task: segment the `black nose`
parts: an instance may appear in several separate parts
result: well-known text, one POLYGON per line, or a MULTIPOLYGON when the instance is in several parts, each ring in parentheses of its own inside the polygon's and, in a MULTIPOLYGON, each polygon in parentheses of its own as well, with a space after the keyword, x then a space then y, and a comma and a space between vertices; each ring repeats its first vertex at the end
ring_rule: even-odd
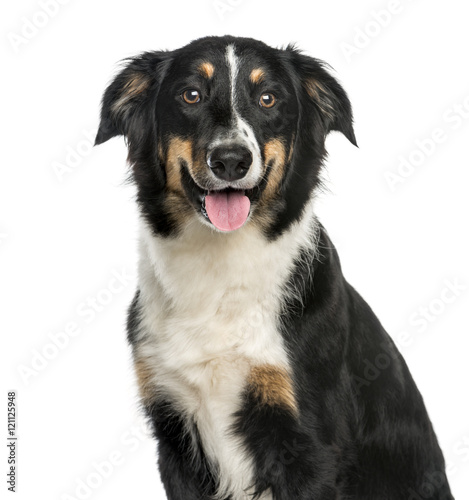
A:
POLYGON ((252 154, 246 147, 239 145, 217 146, 209 155, 208 162, 211 169, 215 176, 222 180, 231 181, 237 180, 243 178, 247 173, 252 163, 252 154))

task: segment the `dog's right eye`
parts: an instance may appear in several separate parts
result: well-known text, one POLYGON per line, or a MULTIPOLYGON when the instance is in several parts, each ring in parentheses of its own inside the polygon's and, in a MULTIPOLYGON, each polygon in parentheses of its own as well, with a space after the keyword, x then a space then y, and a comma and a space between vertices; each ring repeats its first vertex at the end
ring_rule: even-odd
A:
POLYGON ((201 97, 199 91, 194 89, 190 89, 183 92, 182 97, 185 102, 189 104, 194 104, 200 101, 201 97))
POLYGON ((259 101, 259 105, 264 108, 271 108, 275 105, 276 101, 275 96, 271 93, 266 93, 261 96, 259 101))

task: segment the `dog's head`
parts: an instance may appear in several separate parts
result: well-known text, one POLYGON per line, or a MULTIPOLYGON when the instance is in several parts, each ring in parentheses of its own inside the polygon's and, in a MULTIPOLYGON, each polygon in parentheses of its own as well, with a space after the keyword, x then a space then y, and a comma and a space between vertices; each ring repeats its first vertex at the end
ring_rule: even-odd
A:
POLYGON ((256 40, 226 36, 203 38, 172 52, 149 52, 131 59, 108 87, 103 98, 100 126, 95 144, 100 144, 117 135, 124 135, 127 139, 132 176, 138 187, 138 200, 144 215, 157 234, 166 235, 176 233, 186 223, 196 220, 221 232, 233 231, 247 224, 256 224, 269 236, 276 236, 298 218, 318 181, 319 170, 325 155, 324 142, 329 130, 339 130, 355 145, 350 102, 343 88, 326 70, 322 62, 304 55, 292 47, 276 50, 256 40))

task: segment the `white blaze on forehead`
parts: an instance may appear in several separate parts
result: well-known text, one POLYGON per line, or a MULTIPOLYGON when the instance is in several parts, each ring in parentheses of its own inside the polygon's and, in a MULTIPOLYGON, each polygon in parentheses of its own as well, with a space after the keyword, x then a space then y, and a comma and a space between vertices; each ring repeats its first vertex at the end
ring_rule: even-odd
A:
POLYGON ((235 53, 234 45, 228 45, 226 51, 226 58, 230 72, 230 82, 231 96, 231 100, 233 111, 235 111, 235 100, 236 84, 236 80, 239 70, 239 60, 235 53))
POLYGON ((227 45, 225 58, 227 62, 230 76, 230 97, 233 119, 229 142, 234 141, 244 143, 251 151, 253 158, 253 162, 250 170, 245 180, 256 184, 262 173, 262 162, 260 148, 252 128, 241 116, 237 109, 237 94, 236 85, 239 73, 240 59, 236 54, 234 44, 227 45))

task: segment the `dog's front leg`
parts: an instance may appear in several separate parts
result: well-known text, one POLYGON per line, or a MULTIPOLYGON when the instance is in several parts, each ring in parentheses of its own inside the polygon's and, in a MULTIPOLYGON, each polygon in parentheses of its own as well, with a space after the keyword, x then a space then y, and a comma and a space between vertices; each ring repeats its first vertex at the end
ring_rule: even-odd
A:
POLYGON ((246 391, 242 408, 236 415, 236 432, 242 436, 250 453, 254 460, 254 489, 263 499, 262 492, 270 491, 274 500, 336 500, 340 498, 336 485, 336 454, 331 448, 323 444, 310 428, 306 433, 300 424, 297 409, 278 398, 267 398, 255 388, 249 387, 246 391))
POLYGON ((164 485, 168 500, 210 500, 215 492, 215 483, 196 435, 192 434, 195 430, 189 429, 187 421, 167 402, 158 402, 146 407, 146 411, 151 420, 155 436, 158 441, 158 464, 162 481, 164 485))

